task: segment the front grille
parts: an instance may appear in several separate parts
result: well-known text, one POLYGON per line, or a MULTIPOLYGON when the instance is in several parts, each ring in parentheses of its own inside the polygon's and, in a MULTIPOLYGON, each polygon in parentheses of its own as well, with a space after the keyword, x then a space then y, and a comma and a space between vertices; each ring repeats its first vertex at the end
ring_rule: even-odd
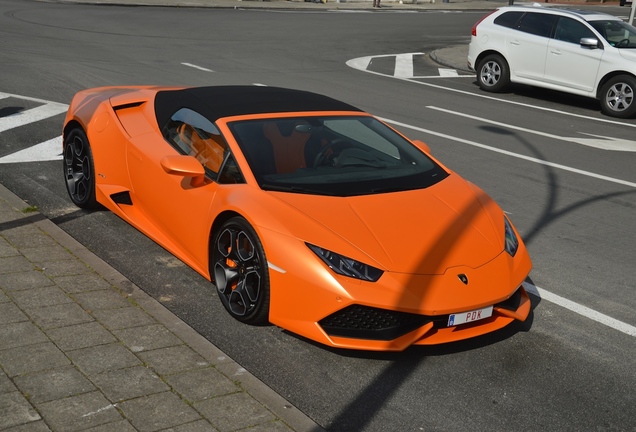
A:
POLYGON ((440 318, 381 309, 358 305, 351 305, 328 316, 318 323, 328 335, 360 339, 377 340, 393 340, 422 326, 427 323, 440 318))

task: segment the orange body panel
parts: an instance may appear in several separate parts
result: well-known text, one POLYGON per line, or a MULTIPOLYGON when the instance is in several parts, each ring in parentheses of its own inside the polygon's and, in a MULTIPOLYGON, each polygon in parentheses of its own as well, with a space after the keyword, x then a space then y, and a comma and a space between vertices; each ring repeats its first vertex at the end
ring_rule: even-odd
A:
MULTIPOLYGON (((192 157, 182 155, 163 138, 155 117, 154 96, 162 87, 110 87, 80 92, 72 101, 65 122, 65 135, 77 125, 86 131, 93 152, 97 201, 150 237, 210 281, 210 242, 216 220, 229 213, 243 216, 255 230, 263 245, 269 269, 270 285, 270 322, 300 335, 331 346, 355 349, 400 351, 413 344, 422 345, 457 341, 497 330, 516 320, 525 320, 530 311, 530 300, 521 285, 533 266, 522 241, 514 257, 504 251, 504 214, 496 203, 481 190, 450 171, 448 177, 431 188, 402 192, 344 197, 265 191, 260 188, 238 143, 232 135, 229 125, 232 121, 307 115, 369 115, 361 112, 324 112, 245 115, 217 119, 215 124, 223 135, 245 179, 245 184, 220 184, 203 175, 203 167, 192 157), (352 305, 402 313, 439 317, 495 305, 491 318, 457 326, 439 328, 429 322, 391 340, 376 340, 328 335, 320 321, 352 305), (384 271, 377 282, 362 281, 337 274, 306 246, 309 242, 384 271), (518 289, 521 295, 518 304, 513 309, 497 306, 511 297, 518 289), (128 193, 134 205, 117 203, 112 197, 119 193, 128 193), (460 274, 469 282, 461 282, 460 274)), ((287 160, 297 159, 300 155, 286 151, 286 143, 280 140, 279 153, 285 153, 287 160)), ((288 138, 289 143, 307 140, 301 133, 288 138)), ((221 165, 217 154, 213 166, 221 165)))

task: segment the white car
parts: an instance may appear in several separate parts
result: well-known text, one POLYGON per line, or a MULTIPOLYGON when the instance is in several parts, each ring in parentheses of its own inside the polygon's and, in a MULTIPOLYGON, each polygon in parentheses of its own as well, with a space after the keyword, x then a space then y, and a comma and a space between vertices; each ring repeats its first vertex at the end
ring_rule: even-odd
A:
POLYGON ((501 91, 511 82, 536 86, 599 99, 603 113, 614 117, 627 118, 636 115, 636 28, 616 17, 598 12, 549 8, 537 6, 510 6, 497 9, 484 17, 473 26, 468 56, 468 66, 477 73, 477 79, 481 89, 491 92, 501 91))

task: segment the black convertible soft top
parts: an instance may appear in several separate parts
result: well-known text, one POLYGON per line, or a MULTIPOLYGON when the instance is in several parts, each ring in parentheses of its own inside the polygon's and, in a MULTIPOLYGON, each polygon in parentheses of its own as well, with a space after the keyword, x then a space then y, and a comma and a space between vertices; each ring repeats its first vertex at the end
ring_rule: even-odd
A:
POLYGON ((254 86, 215 86, 211 87, 196 87, 177 90, 158 91, 155 98, 155 111, 158 124, 161 128, 176 111, 182 108, 189 108, 198 112, 213 122, 220 118, 238 115, 307 111, 353 111, 360 112, 361 110, 355 107, 327 96, 305 91, 274 87, 254 86))

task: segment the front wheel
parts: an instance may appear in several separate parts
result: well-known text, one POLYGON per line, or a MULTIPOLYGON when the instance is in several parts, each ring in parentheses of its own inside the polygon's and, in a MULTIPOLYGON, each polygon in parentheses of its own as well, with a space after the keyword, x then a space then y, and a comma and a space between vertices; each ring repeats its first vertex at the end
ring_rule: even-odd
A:
POLYGON ((211 254, 214 279, 218 294, 224 307, 232 317, 247 324, 258 325, 267 324, 269 315, 269 276, 267 263, 263 247, 253 227, 242 217, 234 217, 225 222, 214 237, 211 254))
POLYGON ((483 58, 479 63, 477 70, 477 77, 480 88, 485 91, 492 92, 498 92, 504 89, 510 82, 510 76, 508 64, 502 56, 498 54, 492 54, 483 58))
POLYGON ((90 145, 87 137, 85 133, 82 129, 77 128, 72 130, 67 136, 64 142, 63 149, 63 160, 65 180, 67 191, 74 204, 81 208, 88 209, 94 209, 100 206, 96 200, 95 186, 94 165, 93 157, 90 145))
POLYGON ((634 99, 636 90, 636 79, 629 75, 620 75, 610 79, 602 86, 600 94, 600 100, 602 112, 610 116, 620 118, 628 118, 633 117, 636 113, 636 100, 634 99))

